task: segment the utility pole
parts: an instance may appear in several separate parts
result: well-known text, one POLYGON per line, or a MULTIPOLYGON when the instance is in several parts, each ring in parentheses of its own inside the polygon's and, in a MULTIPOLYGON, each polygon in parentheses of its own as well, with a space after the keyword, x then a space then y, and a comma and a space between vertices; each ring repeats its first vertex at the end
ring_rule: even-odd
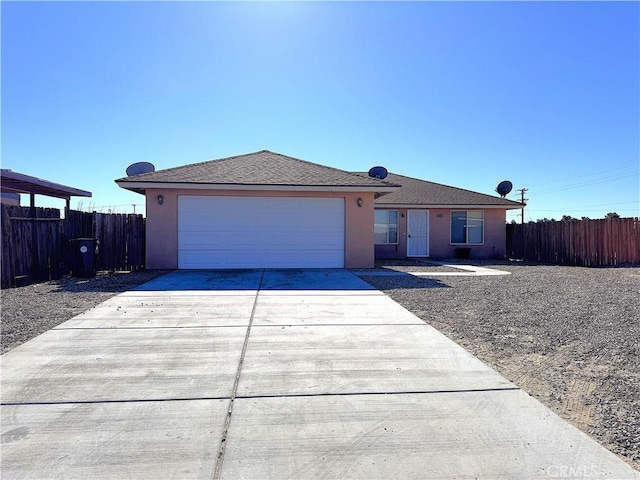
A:
POLYGON ((132 204, 133 208, 133 213, 135 216, 136 212, 136 204, 132 204))
POLYGON ((521 212, 521 224, 524 224, 524 212, 525 202, 529 200, 523 196, 525 195, 525 194, 528 190, 528 188, 522 188, 516 190, 521 193, 521 201, 522 205, 521 212))
POLYGON ((525 201, 529 201, 524 196, 528 189, 526 188, 522 188, 517 190, 521 196, 521 205, 522 203, 521 212, 521 257, 524 261, 525 256, 525 252, 524 219, 524 213, 525 201))

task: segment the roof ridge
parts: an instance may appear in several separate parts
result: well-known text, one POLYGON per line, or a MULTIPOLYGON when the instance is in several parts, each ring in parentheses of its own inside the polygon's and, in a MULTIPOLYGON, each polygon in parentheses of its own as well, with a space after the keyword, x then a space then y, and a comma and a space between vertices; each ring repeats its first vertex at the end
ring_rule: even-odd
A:
MULTIPOLYGON (((286 158, 327 170, 336 170, 349 175, 354 175, 356 172, 349 171, 316 163, 269 150, 267 149, 262 149, 262 150, 241 154, 198 162, 187 165, 186 166, 191 167, 200 166, 214 162, 225 162, 239 158, 264 153, 266 153, 286 158)), ((176 166, 136 175, 133 176, 143 178, 148 175, 160 172, 170 172, 179 169, 184 168, 185 164, 181 166, 176 166)), ((384 184, 388 184, 389 182, 380 181, 384 184)), ((126 179, 131 177, 122 177, 126 179)), ((381 179, 373 179, 379 181, 381 179)))
POLYGON ((157 183, 168 183, 226 185, 233 184, 241 185, 324 186, 381 188, 400 187, 391 182, 359 175, 353 172, 268 150, 262 150, 162 169, 152 172, 117 179, 116 182, 129 183, 141 182, 146 184, 157 183))
MULTIPOLYGON (((351 175, 354 175, 360 177, 359 172, 355 172, 341 169, 317 163, 283 154, 267 150, 260 151, 262 152, 266 152, 283 157, 295 160, 306 164, 311 165, 322 168, 322 169, 338 171, 351 175)), ((372 177, 368 177, 373 180, 381 182, 382 184, 386 184, 393 185, 389 182, 386 182, 380 179, 372 177)), ((259 151, 255 153, 260 153, 259 151)))
MULTIPOLYGON (((143 174, 139 174, 140 176, 152 174, 159 172, 168 172, 174 170, 183 168, 187 166, 191 167, 198 166, 213 162, 220 162, 234 159, 240 157, 251 155, 253 155, 264 152, 274 153, 267 150, 259 150, 261 151, 252 152, 244 154, 230 156, 217 159, 212 159, 208 160, 185 165, 178 166, 157 170, 153 172, 148 172, 143 174)), ((128 176, 123 178, 129 178, 128 176)))
POLYGON ((410 177, 405 175, 389 172, 394 175, 413 180, 429 183, 440 186, 452 189, 459 190, 479 195, 483 195, 490 198, 510 201, 519 204, 519 203, 512 200, 480 192, 475 191, 460 187, 457 187, 427 180, 419 179, 414 177, 410 177))

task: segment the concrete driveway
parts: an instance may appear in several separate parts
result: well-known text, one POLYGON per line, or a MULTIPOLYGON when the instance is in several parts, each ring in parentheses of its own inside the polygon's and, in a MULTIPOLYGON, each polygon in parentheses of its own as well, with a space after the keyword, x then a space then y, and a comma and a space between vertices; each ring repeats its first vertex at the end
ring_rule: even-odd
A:
POLYGON ((520 478, 525 479, 574 478, 639 479, 640 475, 610 452, 560 418, 455 343, 346 270, 249 270, 228 272, 177 271, 115 297, 2 356, 2 478, 138 478, 159 479, 266 478, 279 479, 326 478, 520 478))

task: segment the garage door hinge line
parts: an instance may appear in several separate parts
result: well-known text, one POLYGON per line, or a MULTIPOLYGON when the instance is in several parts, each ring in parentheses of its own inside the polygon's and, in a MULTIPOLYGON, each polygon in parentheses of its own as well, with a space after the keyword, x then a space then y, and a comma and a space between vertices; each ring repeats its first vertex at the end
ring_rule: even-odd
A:
POLYGON ((263 268, 257 289, 243 345, 239 361, 237 370, 226 416, 224 428, 222 434, 215 467, 213 479, 219 480, 221 474, 223 461, 226 448, 227 435, 230 427, 231 417, 239 383, 241 373, 254 317, 259 295, 265 272, 263 268))

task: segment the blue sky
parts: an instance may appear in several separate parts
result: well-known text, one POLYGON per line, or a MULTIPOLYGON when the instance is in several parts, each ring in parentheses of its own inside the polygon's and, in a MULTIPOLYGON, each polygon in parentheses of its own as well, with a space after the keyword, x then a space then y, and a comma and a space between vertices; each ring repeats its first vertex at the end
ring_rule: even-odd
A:
MULTIPOLYGON (((342 169, 362 171, 383 164, 389 171, 490 194, 501 180, 512 180, 515 189, 528 188, 525 220, 566 215, 598 218, 613 210, 624 216, 640 216, 640 4, 636 2, 503 2, 327 3, 2 2, 2 167, 93 192, 93 199, 83 199, 83 207, 123 213, 143 210, 144 197, 118 188, 112 180, 124 176, 127 165, 148 160, 160 169, 266 149, 342 169)), ((37 205, 62 207, 65 202, 38 196, 37 205)), ((516 210, 507 219, 520 218, 516 210)))

